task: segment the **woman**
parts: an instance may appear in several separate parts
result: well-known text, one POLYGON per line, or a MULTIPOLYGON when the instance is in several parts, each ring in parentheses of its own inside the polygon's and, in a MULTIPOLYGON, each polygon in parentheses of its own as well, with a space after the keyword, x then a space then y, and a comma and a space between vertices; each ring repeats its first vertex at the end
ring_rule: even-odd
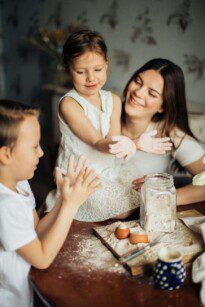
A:
MULTIPOLYGON (((134 189, 139 191, 141 185, 144 181, 144 176, 149 173, 160 172, 166 172, 172 158, 173 158, 183 167, 193 175, 197 174, 205 170, 205 166, 203 159, 205 151, 200 145, 189 128, 185 94, 185 85, 183 73, 180 67, 168 60, 162 59, 153 59, 137 70, 128 82, 124 91, 124 100, 122 116, 122 134, 134 140, 139 138, 142 133, 157 129, 159 137, 169 136, 173 143, 173 150, 169 154, 163 155, 159 155, 137 151, 134 157, 124 165, 121 173, 121 177, 127 180, 134 180, 134 189)), ((205 190, 203 186, 194 186, 190 184, 177 190, 177 205, 183 205, 201 201, 205 199, 205 190)))

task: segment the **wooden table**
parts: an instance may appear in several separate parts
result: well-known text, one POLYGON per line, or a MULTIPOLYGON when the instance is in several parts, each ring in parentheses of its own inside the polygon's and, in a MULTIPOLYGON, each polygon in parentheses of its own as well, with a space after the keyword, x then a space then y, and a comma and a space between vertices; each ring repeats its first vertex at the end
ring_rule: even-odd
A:
MULTIPOLYGON (((88 264, 86 259, 82 260, 78 253, 80 244, 83 244, 83 240, 93 237, 92 226, 102 225, 102 223, 87 223, 74 221, 69 234, 63 247, 52 265, 47 270, 40 270, 32 268, 30 274, 30 279, 34 288, 43 299, 47 306, 57 306, 64 307, 68 306, 75 307, 99 307, 103 306, 110 307, 126 307, 147 306, 158 307, 169 306, 178 307, 189 306, 193 307, 198 306, 202 306, 200 302, 199 295, 200 286, 195 284, 191 280, 191 266, 187 267, 187 271, 188 275, 184 284, 180 289, 172 291, 164 291, 156 288, 150 275, 146 275, 139 277, 133 277, 126 269, 113 266, 114 267, 102 268, 102 263, 98 268, 98 261, 88 264)), ((194 208, 205 214, 205 202, 193 205, 178 207, 179 211, 194 208)), ((116 262, 113 257, 113 264, 116 262)))

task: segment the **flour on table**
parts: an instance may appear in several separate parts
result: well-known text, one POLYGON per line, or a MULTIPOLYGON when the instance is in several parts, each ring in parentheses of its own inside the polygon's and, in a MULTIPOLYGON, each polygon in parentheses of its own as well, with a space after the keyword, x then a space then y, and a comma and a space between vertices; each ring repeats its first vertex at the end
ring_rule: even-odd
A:
POLYGON ((83 240, 79 242, 77 251, 78 255, 78 258, 83 265, 90 266, 93 270, 97 269, 116 272, 125 272, 126 270, 120 265, 119 265, 117 260, 109 250, 103 245, 99 239, 97 239, 93 234, 90 238, 86 238, 83 240))
MULTIPOLYGON (((142 248, 148 244, 142 243, 136 244, 134 245, 130 243, 129 238, 120 240, 115 236, 115 231, 117 227, 122 223, 120 222, 119 221, 110 225, 102 227, 97 227, 93 229, 103 238, 103 239, 115 252, 118 257, 122 257, 131 252, 142 248)), ((129 228, 130 228, 131 234, 133 229, 136 232, 142 233, 144 231, 143 230, 137 221, 130 221, 128 222, 124 222, 123 224, 127 225, 125 226, 129 228)))
POLYGON ((80 234, 75 234, 70 236, 71 240, 74 239, 77 243, 77 247, 74 254, 70 251, 69 243, 68 241, 68 246, 64 246, 63 250, 59 254, 54 263, 54 266, 60 266, 68 269, 68 272, 75 272, 83 270, 86 270, 86 274, 90 273, 98 270, 108 272, 113 272, 121 274, 123 273, 127 273, 127 271, 122 265, 118 263, 118 261, 108 249, 102 244, 100 240, 95 237, 94 234, 86 234, 82 233, 80 234))
MULTIPOLYGON (((149 241, 152 242, 161 237, 161 242, 147 250, 146 252, 129 261, 128 264, 135 265, 139 265, 151 264, 157 260, 157 253, 158 249, 162 247, 167 246, 179 249, 182 255, 183 256, 187 255, 196 254, 203 250, 203 244, 202 240, 199 235, 194 233, 183 224, 180 220, 176 219, 176 226, 174 232, 170 233, 162 234, 159 237, 159 233, 155 232, 148 232, 149 241)), ((119 240, 113 235, 114 229, 118 226, 119 222, 116 222, 108 226, 96 227, 95 230, 98 234, 107 244, 108 248, 112 249, 120 258, 133 251, 140 248, 135 245, 129 244, 129 239, 119 240)), ((129 227, 136 227, 137 222, 126 222, 125 224, 129 227)))

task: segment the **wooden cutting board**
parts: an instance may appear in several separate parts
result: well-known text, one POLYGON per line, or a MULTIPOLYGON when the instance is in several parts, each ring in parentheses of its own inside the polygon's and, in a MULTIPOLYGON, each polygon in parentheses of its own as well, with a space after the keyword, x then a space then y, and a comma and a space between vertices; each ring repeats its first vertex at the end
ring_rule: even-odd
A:
MULTIPOLYGON (((179 249, 183 256, 183 263, 189 263, 198 255, 204 250, 204 244, 201 235, 194 232, 187 227, 180 219, 184 217, 199 217, 204 215, 195 210, 188 210, 186 211, 178 212, 178 218, 176 222, 175 232, 163 235, 162 241, 148 250, 142 254, 133 259, 126 262, 126 265, 129 269, 133 275, 139 275, 144 273, 150 269, 157 260, 157 252, 161 247, 166 246, 171 246, 179 249)), ((114 255, 118 259, 126 256, 130 253, 136 250, 136 245, 132 245, 129 241, 129 239, 119 240, 115 237, 114 232, 120 221, 116 222, 106 226, 102 226, 93 228, 95 234, 101 241, 114 255)), ((127 222, 122 222, 129 227, 135 227, 139 221, 131 221, 127 222)), ((150 242, 154 241, 160 234, 153 233, 149 233, 149 238, 150 242)))

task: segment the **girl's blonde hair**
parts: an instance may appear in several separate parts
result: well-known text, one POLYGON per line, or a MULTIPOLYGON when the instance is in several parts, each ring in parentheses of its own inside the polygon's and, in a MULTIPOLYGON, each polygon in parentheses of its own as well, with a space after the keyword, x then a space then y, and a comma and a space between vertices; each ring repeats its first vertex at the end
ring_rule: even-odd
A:
POLYGON ((22 104, 22 103, 10 100, 0 100, 0 147, 5 146, 10 147, 12 150, 17 140, 19 131, 20 124, 24 121, 24 119, 30 116, 34 116, 38 117, 40 113, 39 109, 37 107, 33 107, 22 104))

